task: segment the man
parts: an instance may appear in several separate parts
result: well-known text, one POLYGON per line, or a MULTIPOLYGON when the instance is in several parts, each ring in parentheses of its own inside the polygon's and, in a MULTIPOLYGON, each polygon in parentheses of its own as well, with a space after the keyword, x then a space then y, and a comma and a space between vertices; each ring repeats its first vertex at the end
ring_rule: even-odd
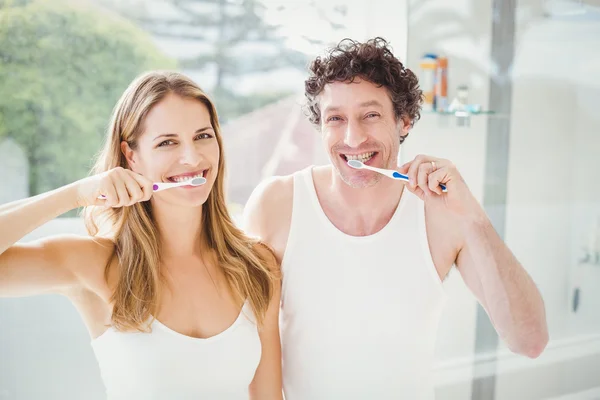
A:
POLYGON ((325 166, 308 168, 290 176, 273 178, 257 187, 245 209, 246 229, 272 246, 282 264, 283 278, 281 320, 285 396, 287 400, 352 399, 431 399, 434 393, 431 374, 438 323, 445 297, 442 282, 453 265, 487 312, 496 330, 513 352, 536 358, 546 346, 548 337, 543 300, 533 281, 495 231, 486 215, 451 162, 430 156, 419 156, 397 169, 396 162, 399 149, 418 117, 422 98, 416 76, 394 57, 384 39, 377 38, 364 43, 344 40, 326 56, 315 60, 305 86, 311 121, 318 126, 331 163, 325 166), (371 171, 351 169, 346 162, 355 158, 371 166, 394 169, 409 176, 410 183, 404 184, 371 171), (440 184, 447 186, 447 192, 441 192, 440 184))

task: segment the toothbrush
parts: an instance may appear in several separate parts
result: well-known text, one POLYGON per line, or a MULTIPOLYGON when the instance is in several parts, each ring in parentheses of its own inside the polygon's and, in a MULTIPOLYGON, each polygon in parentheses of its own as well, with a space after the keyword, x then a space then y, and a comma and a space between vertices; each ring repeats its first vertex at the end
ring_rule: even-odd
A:
MULTIPOLYGON (((183 186, 198 186, 202 185, 206 183, 206 179, 203 177, 197 177, 190 180, 183 181, 179 182, 155 182, 153 185, 153 192, 157 192, 168 189, 183 186)), ((97 198, 102 199, 106 198, 103 194, 97 198)))
MULTIPOLYGON (((400 180, 408 182, 409 180, 408 176, 400 173, 394 170, 383 169, 375 167, 369 166, 365 164, 358 160, 348 160, 347 162, 350 167, 357 169, 366 169, 374 171, 380 173, 393 179, 400 180)), ((443 192, 447 192, 446 186, 443 184, 439 184, 443 192)))

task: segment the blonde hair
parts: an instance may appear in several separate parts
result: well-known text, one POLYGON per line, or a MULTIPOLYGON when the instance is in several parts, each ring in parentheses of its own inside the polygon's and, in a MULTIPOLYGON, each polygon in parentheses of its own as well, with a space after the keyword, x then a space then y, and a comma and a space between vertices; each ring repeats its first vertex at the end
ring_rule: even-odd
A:
MULTIPOLYGON (((140 76, 133 81, 120 98, 114 109, 104 146, 92 170, 93 175, 119 167, 128 168, 127 161, 121 150, 120 143, 125 140, 134 149, 142 132, 145 117, 151 109, 170 93, 186 98, 196 99, 207 107, 220 151, 217 175, 214 185, 203 207, 202 230, 207 247, 214 251, 218 265, 222 270, 232 292, 239 301, 248 301, 254 313, 258 326, 262 323, 279 276, 272 264, 276 263, 273 253, 255 240, 249 238, 234 225, 227 209, 224 190, 225 164, 222 141, 216 109, 211 101, 198 85, 184 75, 174 72, 153 71, 140 76)), ((88 207, 83 211, 87 230, 91 236, 110 235, 115 245, 113 256, 119 261, 118 281, 111 298, 113 303, 112 324, 116 329, 148 331, 147 322, 158 313, 161 276, 160 236, 153 219, 151 201, 146 201, 128 207, 112 208, 88 207)), ((110 259, 105 270, 105 277, 108 281, 110 259)))

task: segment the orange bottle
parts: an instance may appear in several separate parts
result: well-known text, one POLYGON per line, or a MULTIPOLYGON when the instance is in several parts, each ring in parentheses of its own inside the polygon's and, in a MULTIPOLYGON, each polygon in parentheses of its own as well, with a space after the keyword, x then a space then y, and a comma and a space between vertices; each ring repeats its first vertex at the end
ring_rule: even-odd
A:
POLYGON ((420 87, 423 93, 424 99, 422 107, 424 111, 434 111, 435 86, 436 72, 437 67, 436 56, 437 55, 429 53, 424 55, 420 62, 420 87))
POLYGON ((448 69, 448 58, 444 56, 438 56, 436 60, 437 62, 435 85, 434 104, 434 109, 437 111, 446 111, 448 107, 448 93, 447 95, 448 85, 447 77, 448 69))

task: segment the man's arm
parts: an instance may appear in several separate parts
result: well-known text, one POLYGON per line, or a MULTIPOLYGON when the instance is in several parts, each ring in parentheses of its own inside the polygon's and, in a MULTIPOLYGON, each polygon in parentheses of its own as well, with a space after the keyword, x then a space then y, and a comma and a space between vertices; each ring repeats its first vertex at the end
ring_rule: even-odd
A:
POLYGON ((492 323, 501 338, 513 352, 534 358, 541 354, 548 342, 548 333, 544 303, 540 293, 532 279, 496 232, 488 218, 483 216, 479 219, 463 223, 464 242, 456 261, 456 266, 466 284, 479 300, 489 316, 492 323))
POLYGON ((513 352, 535 358, 541 354, 548 342, 548 333, 544 303, 540 293, 533 281, 494 229, 484 210, 471 193, 457 169, 450 161, 420 154, 413 160, 403 165, 398 171, 408 175, 411 183, 406 187, 425 201, 426 208, 434 214, 431 219, 438 230, 443 228, 452 227, 452 240, 457 239, 457 255, 455 263, 465 283, 474 294, 486 311, 499 335, 513 352), (440 187, 440 182, 447 187, 447 193, 443 193, 440 187))

